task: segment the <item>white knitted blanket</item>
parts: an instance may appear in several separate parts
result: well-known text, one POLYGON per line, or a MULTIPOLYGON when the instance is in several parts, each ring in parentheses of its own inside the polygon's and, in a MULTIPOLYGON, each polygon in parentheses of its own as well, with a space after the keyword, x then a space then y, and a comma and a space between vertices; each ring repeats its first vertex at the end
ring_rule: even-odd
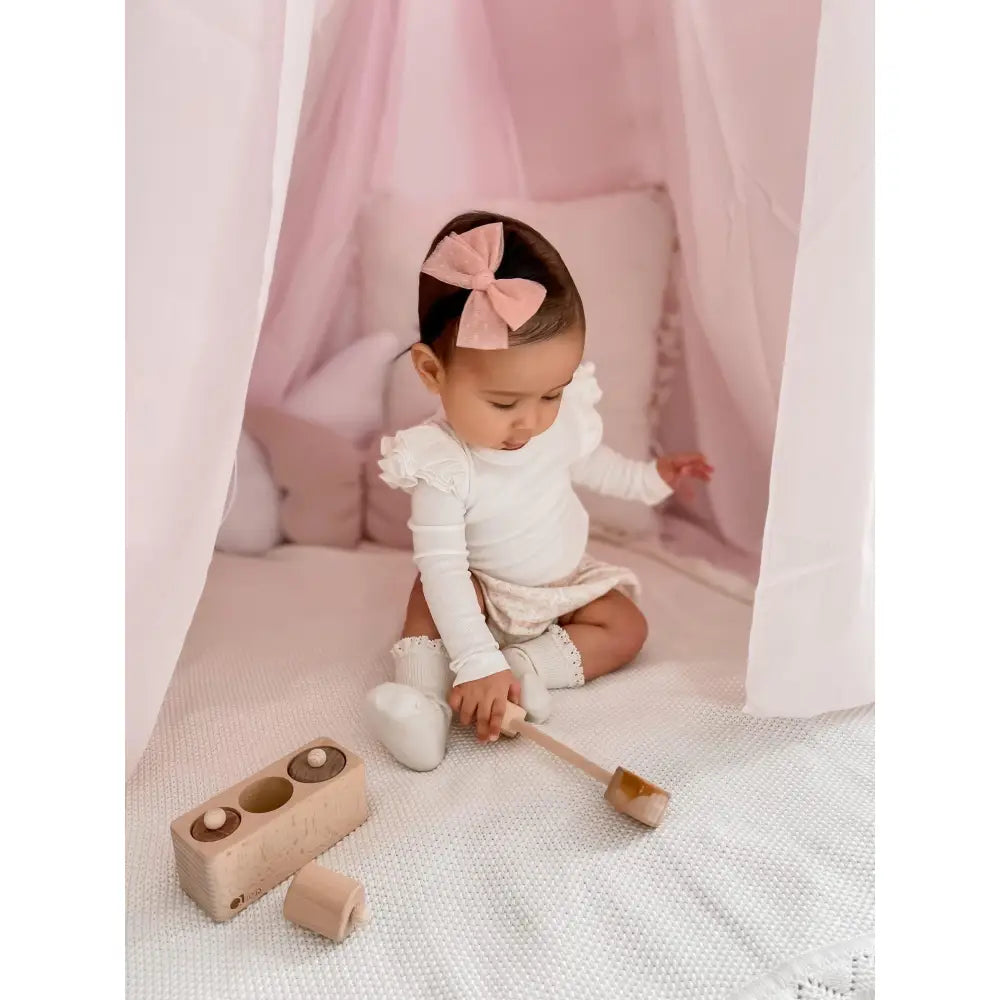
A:
POLYGON ((610 810, 597 784, 522 739, 481 747, 466 733, 456 732, 445 762, 431 774, 408 773, 385 755, 363 728, 362 693, 385 675, 382 651, 392 637, 413 575, 406 554, 285 548, 262 560, 218 557, 151 745, 127 791, 128 984, 133 999, 198 1000, 537 998, 693 1000, 872 1000, 873 987, 873 711, 861 710, 808 721, 756 720, 739 711, 749 608, 648 558, 596 546, 595 556, 632 566, 643 582, 652 635, 640 663, 582 689, 557 693, 549 731, 610 768, 622 764, 673 792, 663 826, 648 832, 610 810), (178 814, 319 734, 337 738, 367 760, 371 818, 319 860, 363 881, 373 920, 340 946, 304 932, 282 919, 283 885, 226 924, 214 925, 178 888, 167 825, 178 814))

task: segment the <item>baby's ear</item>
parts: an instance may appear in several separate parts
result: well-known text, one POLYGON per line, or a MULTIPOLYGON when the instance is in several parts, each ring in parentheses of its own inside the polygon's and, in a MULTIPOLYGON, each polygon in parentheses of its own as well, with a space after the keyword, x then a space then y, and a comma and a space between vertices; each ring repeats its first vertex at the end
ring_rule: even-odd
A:
POLYGON ((440 394, 441 388, 441 381, 444 369, 442 363, 428 345, 421 343, 416 343, 411 349, 410 353, 412 362, 417 373, 425 387, 434 394, 440 394))

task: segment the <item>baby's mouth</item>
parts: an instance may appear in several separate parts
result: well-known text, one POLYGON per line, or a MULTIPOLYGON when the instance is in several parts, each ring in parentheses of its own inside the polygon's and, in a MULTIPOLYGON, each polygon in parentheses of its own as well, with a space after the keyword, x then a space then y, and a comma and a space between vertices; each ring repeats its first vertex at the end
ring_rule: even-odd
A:
POLYGON ((509 450, 514 451, 519 450, 525 446, 528 442, 527 441, 519 442, 507 442, 505 441, 502 446, 502 450, 509 450))

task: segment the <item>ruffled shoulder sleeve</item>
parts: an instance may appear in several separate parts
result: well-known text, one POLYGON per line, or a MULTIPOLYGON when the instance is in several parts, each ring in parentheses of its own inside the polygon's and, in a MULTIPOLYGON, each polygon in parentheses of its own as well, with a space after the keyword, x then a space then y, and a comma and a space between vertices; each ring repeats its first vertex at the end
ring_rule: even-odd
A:
POLYGON ((564 391, 563 408, 566 412, 568 428, 572 437, 572 449, 574 453, 574 460, 585 457, 593 452, 600 444, 603 437, 603 422, 595 406, 603 396, 595 375, 595 365, 591 362, 584 362, 579 366, 571 382, 564 391))
POLYGON ((452 494, 464 500, 468 497, 471 480, 471 459, 462 444, 438 423, 427 423, 404 430, 390 437, 384 437, 381 442, 381 459, 379 465, 382 480, 393 487, 410 492, 422 481, 443 492, 452 494))

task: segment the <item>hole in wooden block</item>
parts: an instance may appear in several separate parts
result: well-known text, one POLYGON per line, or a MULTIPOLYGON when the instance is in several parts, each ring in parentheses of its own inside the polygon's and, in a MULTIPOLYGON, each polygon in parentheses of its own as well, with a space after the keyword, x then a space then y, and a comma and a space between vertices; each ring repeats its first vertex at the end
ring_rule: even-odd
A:
POLYGON ((347 762, 344 754, 333 746, 325 745, 320 748, 325 754, 325 761, 319 766, 313 766, 308 759, 311 752, 318 748, 311 748, 296 755, 288 765, 287 772, 294 780, 305 783, 314 783, 328 780, 339 774, 345 767, 347 762))
POLYGON ((208 843, 217 841, 228 837, 239 827, 241 820, 239 812, 226 806, 224 810, 226 818, 224 823, 220 828, 210 829, 205 825, 205 813, 198 817, 193 824, 190 831, 192 838, 198 841, 208 843))
POLYGON ((284 805, 291 797, 293 793, 293 787, 290 781, 283 777, 272 776, 260 780, 250 785, 240 794, 239 801, 240 806, 248 812, 255 813, 266 813, 277 809, 284 805))

